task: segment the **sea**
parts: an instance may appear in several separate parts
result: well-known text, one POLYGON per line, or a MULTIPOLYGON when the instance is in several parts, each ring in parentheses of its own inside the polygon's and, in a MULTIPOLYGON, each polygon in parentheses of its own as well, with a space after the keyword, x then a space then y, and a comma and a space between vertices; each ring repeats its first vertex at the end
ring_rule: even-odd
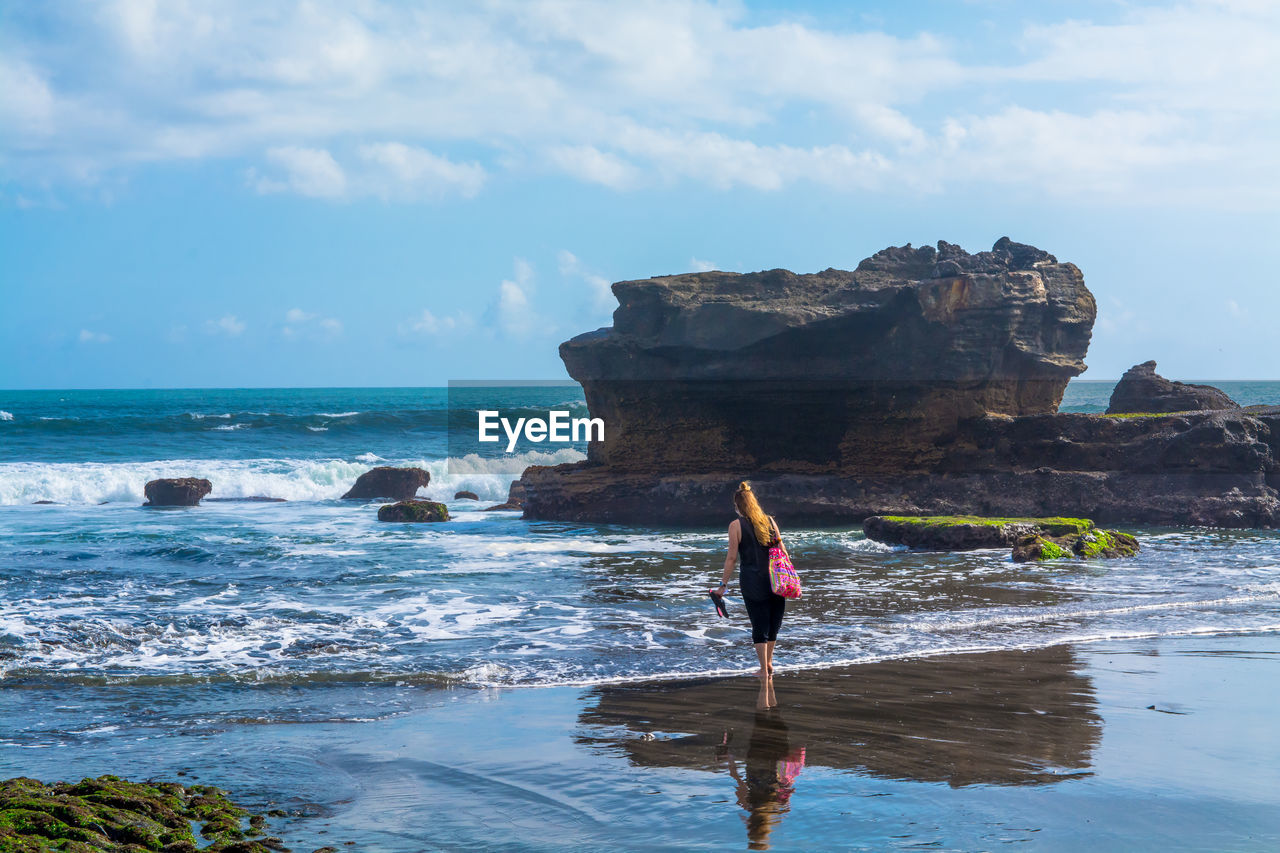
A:
MULTIPOLYGON (((533 686, 733 672, 744 668, 745 619, 717 620, 704 594, 723 562, 725 532, 522 520, 518 512, 483 511, 502 500, 523 466, 582 460, 581 445, 509 456, 500 450, 449 456, 475 424, 461 421, 446 388, 353 389, 0 391, 0 674, 6 683, 306 682, 312 679, 533 686), (360 474, 374 465, 421 466, 432 475, 423 495, 449 504, 452 522, 422 526, 378 523, 375 505, 338 500, 360 474), (208 477, 214 499, 268 496, 284 502, 213 501, 193 509, 144 509, 143 486, 151 478, 208 477), (482 500, 453 500, 464 489, 482 500)), ((919 554, 869 541, 852 522, 844 527, 785 531, 808 591, 788 619, 789 665, 812 667, 968 650, 1014 648, 1121 636, 1271 629, 1280 625, 1280 540, 1275 532, 1196 529, 1142 530, 1142 556, 1127 562, 1016 567, 1004 552, 919 554)), ((504 411, 562 406, 586 414, 578 386, 493 388, 504 411)), ((1104 411, 1112 383, 1075 381, 1069 386, 1062 411, 1104 411)), ((1219 382, 1241 404, 1280 402, 1280 382, 1219 382)))
MULTIPOLYGON (((161 751, 181 747, 183 737, 242 724, 372 721, 401 714, 443 689, 535 690, 735 675, 755 669, 742 602, 729 597, 730 619, 718 619, 705 592, 719 576, 725 553, 725 530, 523 520, 517 511, 492 511, 524 466, 584 459, 581 445, 527 452, 514 460, 495 448, 481 451, 461 438, 467 430, 444 388, 323 389, 0 391, 0 764, 17 776, 30 749, 83 758, 148 739, 161 751), (376 504, 339 500, 360 474, 375 465, 420 466, 432 475, 424 496, 447 503, 453 520, 431 526, 379 523, 376 504), (208 500, 197 508, 143 508, 143 486, 151 478, 201 476, 213 483, 212 499, 271 497, 284 501, 208 500), (464 489, 481 500, 453 498, 464 489)), ((869 541, 853 521, 839 527, 783 529, 806 591, 790 608, 775 658, 780 669, 796 672, 966 652, 1027 650, 1128 639, 1272 633, 1280 629, 1280 533, 1271 530, 1135 529, 1143 549, 1135 559, 1015 565, 1005 550, 946 553, 914 552, 869 541)), ((586 408, 576 384, 492 389, 504 409, 586 408)), ((1114 383, 1075 381, 1068 388, 1062 411, 1102 412, 1114 383)), ((1241 404, 1280 402, 1280 382, 1216 382, 1241 404)))

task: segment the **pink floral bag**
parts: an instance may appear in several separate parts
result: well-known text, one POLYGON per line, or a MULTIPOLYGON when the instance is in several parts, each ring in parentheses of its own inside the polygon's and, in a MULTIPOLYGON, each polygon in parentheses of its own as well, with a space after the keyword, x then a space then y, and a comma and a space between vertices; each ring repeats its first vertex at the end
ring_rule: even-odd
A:
MULTIPOLYGON (((781 544, 780 536, 775 541, 779 543, 769 548, 769 574, 771 586, 774 593, 787 599, 797 599, 801 597, 801 587, 800 580, 788 554, 781 544)), ((775 526, 775 535, 777 530, 775 526)))

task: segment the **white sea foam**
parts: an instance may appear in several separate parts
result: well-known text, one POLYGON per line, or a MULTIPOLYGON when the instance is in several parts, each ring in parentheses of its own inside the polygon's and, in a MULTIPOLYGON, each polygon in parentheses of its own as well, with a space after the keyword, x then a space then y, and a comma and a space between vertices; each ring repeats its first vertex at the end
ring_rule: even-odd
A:
POLYGON ((209 418, 220 419, 231 419, 232 413, 210 414, 198 413, 189 411, 188 416, 196 420, 201 420, 209 418))
POLYGON ((234 431, 246 428, 250 425, 249 424, 243 423, 221 425, 212 427, 212 430, 217 431, 234 431))
POLYGON ((307 426, 307 430, 315 432, 321 432, 328 431, 328 427, 323 427, 307 426))
POLYGON ((338 413, 322 412, 316 413, 316 416, 320 417, 339 418, 353 417, 362 414, 358 410, 338 413))
POLYGON ((472 491, 485 501, 505 502, 511 482, 519 477, 524 468, 533 465, 554 465, 586 459, 585 454, 570 448, 565 448, 552 452, 534 451, 502 457, 481 457, 475 454, 429 462, 425 466, 432 479, 425 495, 436 500, 448 500, 458 491, 472 491))
POLYGON ((0 421, 10 421, 14 420, 13 414, 7 411, 0 410, 0 421))
POLYGON ((505 501, 511 483, 527 465, 545 465, 578 460, 583 455, 569 449, 552 453, 535 452, 498 459, 482 459, 472 456, 457 460, 386 460, 369 452, 348 460, 261 459, 239 460, 192 459, 110 463, 61 463, 27 462, 0 463, 0 505, 24 505, 43 500, 64 504, 97 504, 104 501, 142 503, 145 483, 155 478, 202 477, 211 480, 214 498, 266 496, 295 501, 337 500, 373 462, 425 468, 432 476, 425 495, 436 500, 450 500, 457 490, 472 490, 484 501, 505 501))

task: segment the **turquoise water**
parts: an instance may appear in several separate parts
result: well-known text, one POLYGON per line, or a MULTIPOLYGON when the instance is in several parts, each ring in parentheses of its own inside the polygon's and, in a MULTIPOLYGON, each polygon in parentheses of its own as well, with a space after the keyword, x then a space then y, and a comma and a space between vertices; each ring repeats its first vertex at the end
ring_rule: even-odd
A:
MULTIPOLYGON (((741 603, 730 598, 731 620, 716 620, 704 593, 723 562, 723 532, 523 521, 518 513, 481 511, 504 498, 514 473, 498 454, 450 456, 460 430, 443 389, 317 389, 221 391, 0 392, 0 672, 10 776, 23 771, 23 750, 54 745, 66 766, 77 766, 145 735, 152 757, 189 732, 228 731, 247 724, 384 721, 429 703, 442 686, 612 688, 651 678, 676 680, 753 669, 741 603), (379 524, 374 505, 337 500, 361 472, 374 464, 421 465, 433 475, 425 495, 449 502, 454 521, 425 527, 379 524), (199 508, 156 510, 141 508, 144 482, 157 476, 206 476, 216 497, 286 497, 284 503, 209 503, 199 508), (459 488, 477 492, 481 502, 453 500, 459 488)), ((778 664, 795 671, 979 650, 1006 652, 1109 639, 1267 633, 1280 629, 1280 534, 1274 531, 1146 530, 1140 557, 1122 562, 1016 567, 1004 551, 918 554, 868 542, 854 523, 845 528, 786 530, 807 594, 789 609, 778 664)), ((582 406, 576 388, 510 390, 504 407, 582 406)), ((1111 383, 1080 383, 1070 386, 1063 410, 1104 409, 1111 383)), ((1279 383, 1219 383, 1242 403, 1280 401, 1279 383)), ((311 770, 282 766, 275 790, 309 789, 311 770)), ((581 459, 580 448, 522 455, 519 465, 581 459)))

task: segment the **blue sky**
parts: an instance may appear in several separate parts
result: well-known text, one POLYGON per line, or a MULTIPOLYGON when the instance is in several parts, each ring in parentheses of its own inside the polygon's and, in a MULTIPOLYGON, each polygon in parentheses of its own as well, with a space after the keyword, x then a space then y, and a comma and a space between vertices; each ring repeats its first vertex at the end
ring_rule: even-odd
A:
POLYGON ((1280 308, 1273 256, 1280 237, 1280 5, 1259 0, 1198 0, 1182 3, 1101 2, 735 3, 403 2, 121 2, 6 5, 0 13, 0 388, 435 385, 457 378, 559 378, 558 342, 610 322, 608 282, 699 269, 844 268, 885 246, 950 240, 977 252, 1005 234, 1079 264, 1100 305, 1086 378, 1111 378, 1148 357, 1176 378, 1280 378, 1280 361, 1269 333, 1280 308))

